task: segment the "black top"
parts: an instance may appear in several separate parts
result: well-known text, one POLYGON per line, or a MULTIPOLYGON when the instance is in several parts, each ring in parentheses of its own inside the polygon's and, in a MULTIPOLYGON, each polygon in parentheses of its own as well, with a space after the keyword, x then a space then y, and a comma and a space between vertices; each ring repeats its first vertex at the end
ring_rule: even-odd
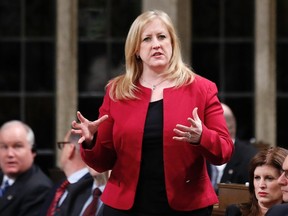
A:
POLYGON ((144 130, 143 138, 141 163, 139 180, 138 182, 135 200, 133 208, 130 210, 120 210, 112 208, 104 204, 104 215, 109 216, 149 216, 153 215, 166 216, 189 216, 193 215, 206 216, 211 214, 213 206, 209 206, 209 207, 192 211, 176 211, 171 209, 168 203, 165 187, 163 153, 163 100, 158 100, 160 101, 150 102, 148 110, 144 130))
POLYGON ((167 199, 165 187, 164 173, 163 154, 163 100, 158 100, 160 101, 151 102, 149 106, 144 129, 141 164, 139 181, 138 184, 134 206, 134 210, 137 212, 146 213, 147 210, 150 213, 160 214, 168 213, 170 209, 167 199))

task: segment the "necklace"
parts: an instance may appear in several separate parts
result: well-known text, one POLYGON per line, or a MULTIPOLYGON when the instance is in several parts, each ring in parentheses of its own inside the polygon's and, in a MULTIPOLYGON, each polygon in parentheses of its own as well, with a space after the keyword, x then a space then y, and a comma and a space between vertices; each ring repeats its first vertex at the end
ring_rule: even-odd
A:
POLYGON ((151 86, 152 86, 152 90, 154 90, 162 83, 167 79, 164 79, 160 81, 160 82, 156 84, 152 84, 146 81, 141 77, 140 79, 147 84, 151 86))

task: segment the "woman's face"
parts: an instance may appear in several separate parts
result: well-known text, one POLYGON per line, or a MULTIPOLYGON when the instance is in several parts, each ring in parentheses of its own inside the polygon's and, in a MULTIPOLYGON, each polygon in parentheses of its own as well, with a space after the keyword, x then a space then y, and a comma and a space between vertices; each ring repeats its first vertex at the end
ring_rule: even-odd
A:
POLYGON ((171 38, 169 33, 165 25, 160 19, 156 18, 144 26, 143 31, 141 35, 141 39, 140 48, 138 53, 142 60, 143 64, 143 70, 150 70, 160 72, 168 68, 169 62, 171 58, 172 54, 172 49, 171 38))
POLYGON ((277 181, 277 180, 280 175, 280 171, 277 169, 271 166, 267 165, 262 165, 264 166, 259 166, 255 168, 254 175, 254 181, 255 193, 256 197, 258 200, 259 205, 264 207, 269 209, 272 205, 283 202, 282 201, 282 193, 281 188, 277 181))

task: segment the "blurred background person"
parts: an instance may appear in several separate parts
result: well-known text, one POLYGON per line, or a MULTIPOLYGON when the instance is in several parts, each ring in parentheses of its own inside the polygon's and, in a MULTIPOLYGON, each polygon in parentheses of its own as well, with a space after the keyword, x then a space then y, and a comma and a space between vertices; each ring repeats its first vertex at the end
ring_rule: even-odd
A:
POLYGON ((247 203, 229 205, 226 210, 226 216, 264 216, 268 209, 274 205, 279 204, 283 202, 283 198, 281 188, 278 183, 278 179, 281 175, 282 169, 282 165, 285 159, 288 154, 288 150, 280 147, 271 147, 271 148, 264 150, 258 152, 253 158, 250 163, 249 168, 249 185, 250 201, 247 203))
MULTIPOLYGON (((103 216, 103 207, 101 199, 102 192, 103 192, 106 185, 108 179, 109 171, 104 172, 100 173, 89 167, 89 171, 92 176, 94 180, 90 196, 88 200, 86 202, 83 207, 80 215, 83 216, 91 216, 89 215, 103 216)), ((72 210, 71 215, 74 215, 72 210)))
POLYGON ((60 168, 65 172, 66 179, 56 186, 52 192, 49 195, 45 203, 42 208, 41 215, 45 215, 49 216, 56 215, 64 215, 71 216, 69 213, 73 207, 74 213, 72 214, 79 215, 82 207, 86 201, 89 197, 91 189, 93 183, 93 179, 86 165, 83 161, 80 155, 80 148, 77 142, 78 142, 79 136, 75 134, 71 134, 70 129, 65 136, 64 141, 58 142, 57 145, 60 150, 59 162, 60 168))
POLYGON ((211 181, 216 192, 217 192, 218 188, 217 183, 233 183, 244 184, 249 181, 249 176, 248 171, 249 163, 252 158, 258 151, 250 142, 241 140, 236 137, 237 129, 237 122, 235 116, 230 107, 223 103, 221 103, 224 113, 224 115, 229 132, 231 138, 234 144, 234 150, 233 154, 231 158, 228 162, 224 164, 219 166, 208 164, 208 171, 211 181))
POLYGON ((283 199, 284 203, 282 204, 275 205, 268 210, 265 216, 288 216, 288 176, 288 157, 287 155, 282 166, 282 173, 280 177, 278 179, 278 183, 281 187, 281 190, 283 194, 283 199))
POLYGON ((41 207, 48 193, 52 186, 52 182, 37 165, 34 164, 34 159, 36 155, 35 142, 34 134, 31 128, 26 124, 20 121, 13 120, 3 124, 0 130, 0 168, 1 166, 0 177, 1 186, 0 193, 0 216, 38 216, 41 207))

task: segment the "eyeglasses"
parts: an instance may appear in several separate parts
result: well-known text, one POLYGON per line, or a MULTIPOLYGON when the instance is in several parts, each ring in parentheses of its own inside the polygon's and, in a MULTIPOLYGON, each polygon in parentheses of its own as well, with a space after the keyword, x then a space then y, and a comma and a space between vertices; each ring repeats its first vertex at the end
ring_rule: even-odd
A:
POLYGON ((288 178, 288 170, 282 170, 282 174, 284 175, 287 180, 288 178))
POLYGON ((57 142, 57 145, 58 149, 62 150, 65 144, 71 144, 71 142, 67 141, 60 141, 62 142, 57 142))

